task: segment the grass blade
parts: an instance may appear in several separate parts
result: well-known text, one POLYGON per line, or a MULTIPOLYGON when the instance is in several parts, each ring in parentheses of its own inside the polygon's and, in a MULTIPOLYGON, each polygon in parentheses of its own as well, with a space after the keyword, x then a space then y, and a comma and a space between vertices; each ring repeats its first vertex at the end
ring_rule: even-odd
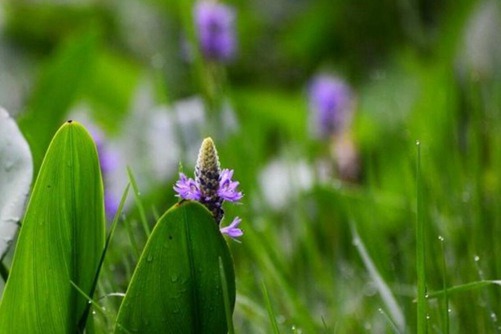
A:
POLYGON ((403 313, 391 291, 379 273, 357 232, 355 227, 351 223, 353 238, 353 242, 370 276, 378 289, 382 299, 391 315, 394 322, 390 321, 391 324, 395 323, 399 332, 405 332, 405 319, 403 313))
POLYGON ((416 187, 417 191, 416 196, 416 220, 417 224, 416 231, 416 260, 417 282, 417 334, 425 334, 427 331, 427 322, 426 315, 427 309, 426 302, 426 283, 425 260, 425 230, 422 204, 421 166, 420 168, 421 160, 421 148, 420 143, 418 140, 416 143, 417 152, 416 173, 416 187))
MULTIPOLYGON (((123 210, 130 186, 128 183, 122 195, 120 203, 114 218, 108 235, 105 242, 105 246, 102 253, 90 292, 90 295, 93 295, 97 286, 99 276, 110 242, 115 230, 120 216, 123 210)), ((90 309, 90 304, 88 304, 79 322, 78 328, 80 332, 84 333, 85 326, 90 309)), ((84 294, 84 293, 81 289, 77 287, 80 293, 84 294)), ((88 299, 90 299, 85 295, 83 295, 88 299)), ((72 284, 76 286, 72 281, 72 284)))
POLYGON ((131 185, 132 185, 135 202, 139 212, 142 225, 144 232, 148 238, 151 232, 146 216, 145 210, 140 198, 140 194, 138 186, 134 176, 131 169, 127 166, 127 172, 131 185))
POLYGON ((440 245, 441 247, 442 259, 441 263, 442 269, 443 284, 444 298, 443 318, 444 324, 444 333, 447 334, 450 332, 449 315, 449 300, 447 290, 447 285, 446 270, 447 266, 446 262, 444 246, 444 238, 441 236, 439 236, 440 245))
POLYGON ((428 299, 442 298, 446 295, 448 296, 459 293, 481 288, 488 286, 493 285, 501 286, 501 280, 483 280, 481 281, 477 281, 451 287, 446 289, 447 290, 436 291, 428 293, 428 299))
POLYGON ((265 298, 266 305, 269 318, 272 325, 273 332, 274 334, 278 334, 280 333, 278 325, 276 319, 276 317, 273 310, 266 285, 262 281, 262 288, 263 294, 265 298))

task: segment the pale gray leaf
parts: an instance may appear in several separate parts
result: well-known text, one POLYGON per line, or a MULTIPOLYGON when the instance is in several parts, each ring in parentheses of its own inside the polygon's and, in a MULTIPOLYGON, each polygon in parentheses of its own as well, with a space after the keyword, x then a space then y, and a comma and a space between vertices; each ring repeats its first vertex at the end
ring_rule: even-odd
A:
POLYGON ((11 243, 14 238, 19 226, 19 222, 22 216, 32 180, 33 174, 33 165, 31 153, 28 144, 19 129, 16 123, 9 115, 5 109, 0 108, 0 258, 2 258, 8 250, 11 243))

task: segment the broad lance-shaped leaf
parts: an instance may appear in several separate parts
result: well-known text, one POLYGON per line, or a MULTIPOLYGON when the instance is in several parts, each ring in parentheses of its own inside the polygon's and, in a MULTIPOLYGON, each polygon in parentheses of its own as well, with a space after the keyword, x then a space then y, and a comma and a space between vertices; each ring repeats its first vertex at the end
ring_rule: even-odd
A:
POLYGON ((9 115, 6 110, 0 108, 0 258, 2 258, 8 250, 11 243, 18 229, 18 224, 22 215, 32 180, 33 175, 33 164, 30 149, 25 139, 21 133, 15 121, 9 115))
POLYGON ((71 285, 71 281, 89 295, 104 244, 105 235, 103 189, 99 165, 95 145, 87 131, 78 123, 69 121, 60 128, 52 140, 44 159, 31 196, 21 228, 15 252, 11 272, 0 305, 0 333, 22 334, 51 333, 75 333, 80 319, 87 304, 86 299, 71 285))
POLYGON ((152 232, 138 263, 119 311, 115 333, 153 333, 212 334, 227 333, 227 326, 219 263, 221 257, 227 284, 230 308, 232 314, 235 301, 235 279, 232 259, 228 247, 211 214, 205 207, 196 202, 186 201, 175 205, 160 218, 152 232))

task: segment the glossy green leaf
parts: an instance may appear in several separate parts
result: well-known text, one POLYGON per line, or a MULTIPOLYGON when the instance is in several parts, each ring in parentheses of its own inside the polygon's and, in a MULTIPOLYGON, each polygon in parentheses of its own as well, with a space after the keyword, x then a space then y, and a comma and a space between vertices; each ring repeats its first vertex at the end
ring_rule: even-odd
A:
POLYGON ((0 216, 0 258, 2 258, 7 251, 18 229, 18 224, 22 215, 31 184, 33 175, 33 164, 29 146, 20 131, 15 122, 4 109, 0 108, 0 216))
POLYGON ((93 281, 104 246, 105 233, 104 218, 103 189, 96 148, 90 136, 82 126, 71 121, 64 124, 53 138, 43 162, 30 199, 17 243, 10 275, 6 285, 0 307, 0 333, 74 333, 86 306, 87 301, 69 282, 73 282, 83 291, 90 294, 93 281))
POLYGON ((235 301, 235 280, 232 259, 227 245, 212 216, 206 208, 195 202, 183 202, 174 206, 161 217, 154 229, 142 254, 120 309, 115 333, 209 333, 214 334, 227 332, 227 327, 221 279, 219 271, 219 258, 222 259, 232 314, 235 301))

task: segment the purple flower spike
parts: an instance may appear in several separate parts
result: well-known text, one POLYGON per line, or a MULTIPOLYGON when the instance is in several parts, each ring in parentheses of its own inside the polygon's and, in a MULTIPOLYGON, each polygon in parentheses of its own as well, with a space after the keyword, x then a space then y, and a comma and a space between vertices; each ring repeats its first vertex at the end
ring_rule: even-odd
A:
POLYGON ((349 114, 351 106, 351 92, 349 87, 341 79, 328 75, 323 74, 314 78, 309 88, 309 96, 310 108, 313 114, 314 122, 314 129, 317 135, 321 137, 327 137, 338 132, 343 129, 348 122, 349 114))
POLYGON ((231 202, 236 202, 240 200, 243 196, 242 192, 238 192, 237 189, 239 182, 235 181, 232 181, 232 177, 234 172, 235 171, 227 169, 223 169, 220 174, 219 181, 218 196, 224 200, 231 202))
MULTIPOLYGON (((185 174, 179 173, 180 177, 173 188, 177 192, 176 196, 186 200, 195 200, 204 205, 212 214, 217 225, 220 226, 220 223, 224 216, 224 211, 222 207, 224 201, 236 202, 243 198, 242 192, 236 190, 240 182, 232 180, 234 170, 226 169, 221 170, 218 155, 213 141, 210 137, 204 139, 200 149, 195 168, 195 179, 187 178, 185 174)), ((220 232, 227 235, 232 238, 237 238, 243 235, 242 229, 237 228, 242 219, 236 217, 229 226, 220 228, 220 232)))
POLYGON ((241 220, 239 217, 235 217, 231 224, 225 227, 221 228, 220 227, 220 232, 227 235, 232 238, 237 238, 243 235, 243 231, 237 226, 240 224, 241 220))
POLYGON ((201 1, 196 4, 194 11, 195 19, 201 51, 206 58, 210 60, 221 61, 227 61, 232 59, 236 50, 236 43, 234 23, 235 15, 233 9, 225 5, 207 1, 201 1))
POLYGON ((201 194, 198 186, 194 180, 190 178, 187 178, 185 174, 180 173, 180 179, 175 183, 174 189, 178 194, 175 196, 188 200, 200 200, 201 194))

